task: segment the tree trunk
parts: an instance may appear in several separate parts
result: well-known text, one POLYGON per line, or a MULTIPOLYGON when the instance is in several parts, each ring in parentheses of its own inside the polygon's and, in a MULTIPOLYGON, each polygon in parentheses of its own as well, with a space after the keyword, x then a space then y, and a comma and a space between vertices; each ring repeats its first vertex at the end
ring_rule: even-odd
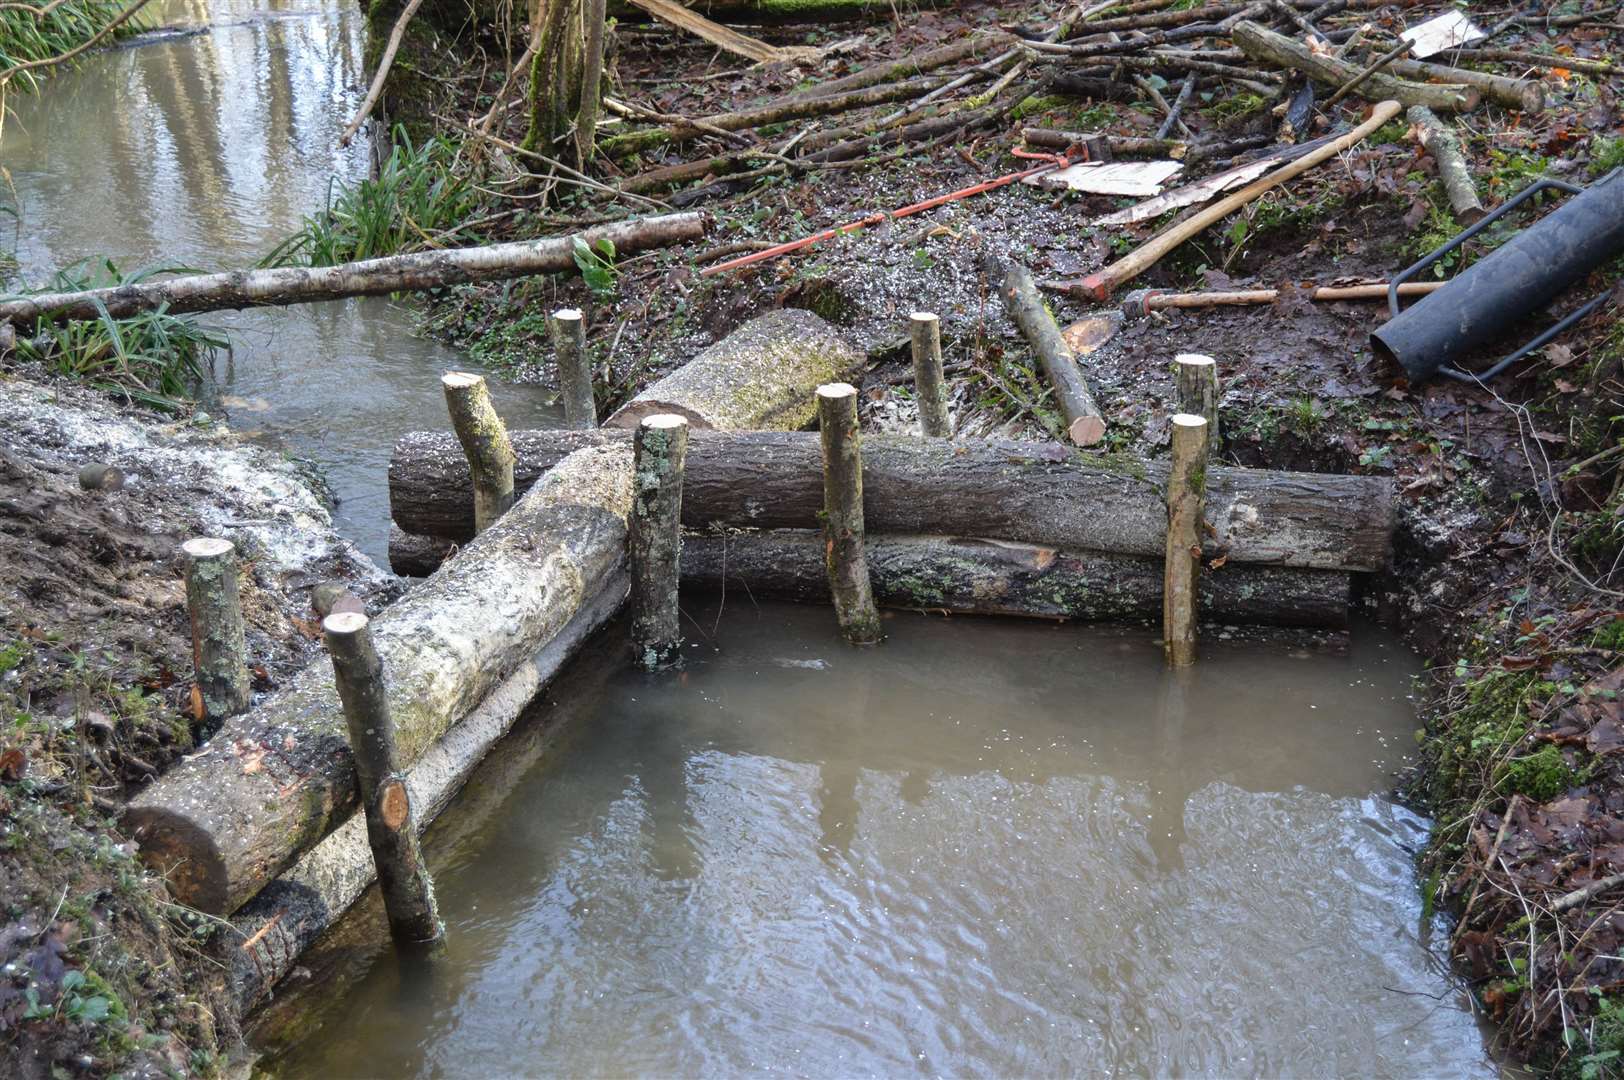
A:
POLYGON ((565 159, 572 168, 582 168, 578 144, 571 136, 581 107, 586 53, 582 22, 582 0, 541 0, 537 16, 528 93, 529 123, 522 149, 565 159))
MULTIPOLYGON (((242 906, 231 919, 243 942, 230 951, 229 990, 243 1015, 295 966, 298 957, 354 903, 375 878, 364 817, 356 813, 300 858, 295 865, 242 906)), ((626 571, 617 566, 559 634, 534 656, 524 662, 474 710, 456 724, 407 771, 406 783, 419 833, 444 810, 479 763, 515 723, 529 704, 581 647, 619 609, 627 593, 626 571)))
MULTIPOLYGON (((1162 616, 1162 560, 1097 552, 1064 552, 1045 546, 952 537, 868 535, 866 555, 875 598, 882 606, 957 614, 1154 622, 1162 616)), ((748 595, 828 604, 830 596, 820 533, 810 530, 777 530, 729 534, 691 533, 683 541, 682 586, 710 590, 748 590, 748 595)), ((1351 578, 1347 572, 1229 564, 1201 577, 1201 610, 1209 621, 1341 629, 1347 625, 1351 578)))
MULTIPOLYGON (((382 613, 374 623, 377 649, 389 673, 388 695, 402 764, 408 768, 456 722, 566 625, 622 561, 631 492, 631 448, 625 444, 587 449, 562 461, 516 505, 436 575, 382 613)), ((331 666, 324 657, 258 708, 229 721, 209 743, 130 803, 123 827, 141 843, 144 858, 166 876, 179 901, 213 914, 227 914, 253 895, 345 817, 356 806, 356 775, 331 666)))
MULTIPOLYGON (((1166 463, 1080 453, 1059 444, 868 435, 863 443, 866 526, 875 533, 967 535, 1082 550, 1162 557, 1166 517, 1162 494, 1166 463)), ((1396 515, 1390 478, 1213 467, 1207 475, 1208 520, 1214 529, 1203 541, 1208 556, 1227 554, 1230 562, 1360 571, 1386 567, 1396 515)), ((683 522, 700 531, 714 523, 741 528, 815 528, 824 502, 817 435, 805 433, 694 431, 686 461, 683 522)), ((390 467, 391 508, 396 525, 407 532, 463 540, 472 535, 472 507, 460 448, 450 433, 409 433, 397 443, 390 467)), ((517 490, 574 449, 613 441, 629 446, 630 432, 514 431, 517 490)))
POLYGON ((815 388, 854 373, 865 359, 831 325, 809 311, 788 308, 771 311, 749 322, 668 375, 653 383, 604 422, 607 428, 634 428, 647 416, 668 413, 684 416, 695 430, 795 429, 807 426, 816 415, 815 388))
MULTIPOLYGON (((1279 67, 1296 69, 1329 86, 1339 88, 1360 74, 1360 67, 1327 55, 1312 52, 1306 45, 1246 20, 1233 27, 1232 38, 1250 57, 1279 67)), ((1457 112, 1470 111, 1478 106, 1481 95, 1475 87, 1459 84, 1436 84, 1409 82, 1378 72, 1367 76, 1353 92, 1371 101, 1394 100, 1404 105, 1425 105, 1437 111, 1457 112)))
POLYGON ((46 293, 0 301, 0 321, 31 327, 35 320, 99 320, 104 314, 119 318, 162 307, 172 314, 314 302, 349 297, 431 289, 455 284, 575 270, 574 247, 577 240, 593 245, 607 238, 619 253, 671 245, 704 236, 705 216, 698 213, 676 213, 624 221, 583 231, 573 236, 390 256, 327 267, 289 267, 188 276, 70 293, 46 293))

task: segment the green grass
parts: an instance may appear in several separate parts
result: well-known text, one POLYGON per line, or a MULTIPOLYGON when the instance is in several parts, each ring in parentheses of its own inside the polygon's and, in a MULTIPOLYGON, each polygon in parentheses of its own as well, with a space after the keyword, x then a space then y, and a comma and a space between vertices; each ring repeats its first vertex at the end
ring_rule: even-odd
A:
MULTIPOLYGON (((189 318, 170 314, 163 309, 115 319, 103 307, 97 320, 40 324, 33 335, 19 335, 17 351, 21 359, 37 361, 54 373, 74 378, 128 400, 170 411, 180 411, 195 394, 212 353, 229 345, 226 338, 189 318)), ((57 274, 44 288, 26 292, 80 291, 114 285, 135 284, 156 274, 177 271, 154 269, 122 274, 110 260, 95 270, 83 262, 57 274)))
POLYGON ((392 150, 376 179, 367 179, 354 186, 340 185, 322 212, 305 218, 301 228, 262 260, 262 266, 324 266, 418 250, 477 243, 481 237, 469 227, 481 201, 467 178, 456 171, 456 145, 441 136, 415 145, 403 127, 396 126, 392 150))
MULTIPOLYGON (((10 7, 0 9, 0 78, 15 65, 62 55, 92 38, 127 8, 126 0, 67 0, 43 15, 10 7)), ((40 79, 49 68, 17 75, 14 85, 25 91, 36 90, 40 79)), ((114 39, 138 32, 146 15, 144 11, 112 33, 114 39)), ((43 10, 47 5, 47 0, 38 0, 36 7, 43 10)))

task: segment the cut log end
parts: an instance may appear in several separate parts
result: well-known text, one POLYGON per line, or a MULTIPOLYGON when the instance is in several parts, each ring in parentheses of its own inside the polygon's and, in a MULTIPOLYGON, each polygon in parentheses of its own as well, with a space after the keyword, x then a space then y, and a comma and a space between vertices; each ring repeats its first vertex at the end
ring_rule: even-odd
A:
POLYGON ((232 553, 235 549, 232 541, 222 538, 202 537, 185 541, 181 546, 183 553, 190 558, 202 560, 217 559, 232 553))
POLYGON ((391 777, 383 786, 379 794, 377 803, 382 823, 392 831, 400 831, 408 821, 410 814, 410 802, 406 784, 399 777, 391 777))
POLYGON ((830 401, 839 401, 856 395, 858 391, 852 384, 841 382, 820 385, 815 392, 819 399, 830 401))
POLYGON ((1200 354, 1182 353, 1175 356, 1175 364, 1201 368, 1215 366, 1216 362, 1212 357, 1200 354))
POLYGON ((1101 442, 1106 436, 1106 425, 1104 419, 1095 415, 1076 418, 1068 427, 1068 437, 1078 446, 1092 446, 1101 442))
POLYGON ((649 419, 661 416, 681 418, 695 430, 713 430, 712 425, 701 415, 694 410, 676 402, 649 400, 629 403, 603 423, 604 428, 635 429, 649 419))
POLYGON ((939 316, 935 313, 923 311, 915 311, 910 314, 910 321, 915 324, 927 324, 939 323, 939 316))
POLYGON ((568 308, 563 308, 553 312, 553 318, 558 321, 564 323, 573 323, 582 321, 583 317, 583 313, 580 309, 568 308))
POLYGON ((339 637, 349 637, 364 631, 369 623, 368 616, 361 612, 341 611, 329 615, 323 620, 322 627, 326 634, 339 637))
POLYGON ((482 376, 474 373, 451 371, 445 373, 442 377, 442 385, 449 390, 464 390, 479 385, 484 381, 482 376))
POLYGON ((177 812, 147 805, 131 805, 121 820, 121 829, 139 843, 141 858, 155 873, 164 878, 171 894, 181 903, 205 913, 224 916, 231 908, 226 864, 211 831, 177 812))
POLYGON ((677 428, 687 425, 690 421, 685 416, 669 413, 659 413, 644 417, 640 422, 640 426, 644 428, 665 430, 677 428))

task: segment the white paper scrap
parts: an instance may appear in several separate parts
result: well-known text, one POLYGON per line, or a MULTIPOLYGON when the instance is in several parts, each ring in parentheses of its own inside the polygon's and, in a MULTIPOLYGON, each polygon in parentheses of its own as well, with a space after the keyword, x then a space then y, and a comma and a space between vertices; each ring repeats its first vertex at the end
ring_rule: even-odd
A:
POLYGON ((1173 161, 1148 161, 1142 162, 1079 163, 1056 171, 1026 178, 1024 182, 1051 189, 1067 189, 1094 194, 1145 197, 1161 194, 1166 182, 1184 168, 1181 163, 1173 161))
POLYGON ((1399 37, 1412 44, 1411 55, 1417 58, 1424 58, 1483 38, 1487 35, 1457 9, 1450 9, 1443 14, 1402 32, 1399 37))

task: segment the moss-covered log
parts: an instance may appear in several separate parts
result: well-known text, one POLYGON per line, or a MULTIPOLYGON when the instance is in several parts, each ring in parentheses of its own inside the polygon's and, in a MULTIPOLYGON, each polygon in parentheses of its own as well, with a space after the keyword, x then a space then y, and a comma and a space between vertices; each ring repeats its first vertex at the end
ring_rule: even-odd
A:
POLYGON ((669 413, 685 417, 695 430, 799 429, 808 425, 815 416, 814 392, 818 386, 851 375, 865 359, 828 322, 802 309, 777 309, 752 320, 681 367, 652 384, 605 421, 605 427, 634 428, 647 416, 669 413))
MULTIPOLYGON (((953 537, 868 535, 865 554, 876 601, 885 607, 964 614, 1155 622, 1162 614, 1162 560, 1095 552, 1067 552, 1044 546, 953 537)), ((748 595, 817 603, 830 602, 820 533, 810 530, 776 530, 730 534, 690 533, 684 540, 682 580, 685 589, 748 590, 748 595)), ((1203 618, 1215 622, 1336 628, 1347 625, 1351 578, 1346 572, 1228 564, 1202 576, 1199 596, 1203 618)))
MULTIPOLYGON (((409 767, 453 725, 566 625, 622 561, 631 492, 631 453, 626 444, 588 448, 561 461, 518 504, 425 583, 381 614, 374 623, 378 651, 389 674, 388 699, 402 764, 409 767)), ((226 914, 248 899, 339 823, 356 806, 356 776, 331 665, 323 658, 260 707, 230 721, 202 751, 183 762, 129 805, 123 825, 141 844, 143 857, 164 875, 179 900, 209 913, 226 914)))
MULTIPOLYGON (((970 535, 1083 550, 1162 557, 1166 515, 1162 492, 1166 464, 1088 454, 1053 443, 867 435, 863 444, 866 525, 874 533, 970 535)), ((1214 467, 1208 471, 1208 557, 1227 554, 1230 561, 1370 572, 1386 567, 1395 518, 1391 478, 1214 467)), ((824 499, 817 435, 799 433, 695 431, 686 460, 683 521, 689 527, 810 528, 817 526, 824 499)), ((390 470, 391 508, 396 525, 407 532, 461 540, 471 535, 472 510, 460 448, 448 433, 410 433, 397 443, 390 470)), ((572 449, 611 440, 630 443, 627 432, 514 431, 517 487, 522 488, 572 449)))

